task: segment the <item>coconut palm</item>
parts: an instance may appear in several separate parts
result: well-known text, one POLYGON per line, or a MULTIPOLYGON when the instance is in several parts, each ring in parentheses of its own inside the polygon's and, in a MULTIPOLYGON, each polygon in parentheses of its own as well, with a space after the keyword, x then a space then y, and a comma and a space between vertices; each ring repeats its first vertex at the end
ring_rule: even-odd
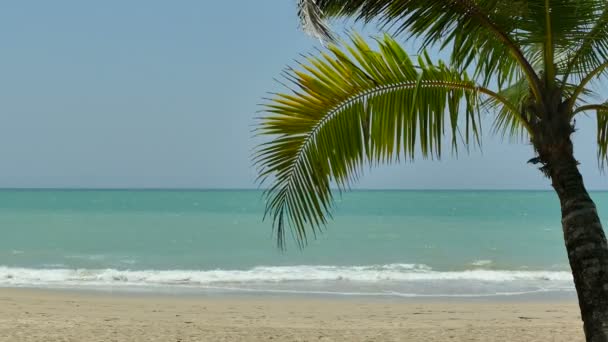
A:
POLYGON ((258 132, 271 138, 256 149, 255 160, 262 181, 269 180, 266 214, 272 219, 281 247, 289 227, 300 245, 326 225, 331 212, 332 188, 345 189, 360 175, 363 166, 400 160, 411 161, 418 152, 424 157, 441 158, 446 138, 452 150, 480 142, 481 112, 494 119, 494 132, 530 141, 536 155, 531 159, 550 180, 561 202, 564 238, 579 300, 585 332, 588 341, 608 341, 608 246, 595 205, 586 190, 573 153, 572 135, 575 119, 584 114, 597 118, 597 137, 600 165, 608 160, 608 102, 603 102, 594 88, 598 79, 606 78, 608 50, 608 3, 604 0, 299 0, 299 13, 306 28, 331 43, 316 56, 309 56, 295 68, 286 70, 287 92, 273 95, 265 104, 258 132), (396 38, 386 35, 370 45, 355 33, 346 41, 337 40, 326 24, 326 18, 349 17, 365 22, 373 21, 396 38), (416 57, 412 57, 395 41, 404 36, 421 45, 416 57), (435 60, 426 52, 427 48, 444 50, 450 54, 448 61, 435 60))

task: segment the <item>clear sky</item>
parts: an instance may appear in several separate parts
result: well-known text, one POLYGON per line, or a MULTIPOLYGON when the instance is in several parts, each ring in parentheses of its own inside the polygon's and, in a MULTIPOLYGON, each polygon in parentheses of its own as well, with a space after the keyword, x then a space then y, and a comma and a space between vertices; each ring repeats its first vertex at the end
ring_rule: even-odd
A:
MULTIPOLYGON (((251 188, 256 186, 250 160, 251 150, 255 144, 251 132, 257 105, 267 91, 280 89, 273 79, 302 52, 311 52, 318 42, 299 31, 294 0, 222 1, 183 0, 179 1, 133 0, 82 1, 78 0, 35 1, 21 0, 0 2, 0 187, 138 187, 251 188)), ((442 162, 418 161, 412 165, 395 165, 369 171, 357 186, 365 188, 433 188, 548 189, 549 183, 534 167, 525 163, 534 155, 530 146, 492 138, 488 128, 482 153, 461 154, 458 160, 446 156, 442 162)), ((581 118, 576 136, 576 153, 589 188, 608 189, 607 177, 596 170, 595 119, 581 118)))

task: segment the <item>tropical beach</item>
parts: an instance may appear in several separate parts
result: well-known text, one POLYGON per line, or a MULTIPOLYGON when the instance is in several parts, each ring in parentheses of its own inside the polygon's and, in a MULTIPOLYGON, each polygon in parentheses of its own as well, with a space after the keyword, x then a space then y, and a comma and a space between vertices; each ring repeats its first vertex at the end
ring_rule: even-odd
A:
POLYGON ((608 342, 608 194, 605 171, 608 160, 608 94, 603 84, 608 74, 608 7, 605 0, 461 0, 276 0, 232 2, 180 1, 81 2, 68 0, 13 2, 0 5, 0 165, 0 342, 261 341, 570 341, 608 342))
MULTIPOLYGON (((301 252, 292 244, 286 252, 277 249, 258 217, 263 208, 262 191, 132 191, 1 190, 0 226, 14 229, 0 241, 0 341, 293 341, 443 341, 447 340, 582 341, 581 326, 573 285, 559 241, 561 233, 552 194, 544 191, 355 191, 344 195, 332 228, 301 252)), ((608 193, 593 193, 598 203, 608 203, 608 193)))

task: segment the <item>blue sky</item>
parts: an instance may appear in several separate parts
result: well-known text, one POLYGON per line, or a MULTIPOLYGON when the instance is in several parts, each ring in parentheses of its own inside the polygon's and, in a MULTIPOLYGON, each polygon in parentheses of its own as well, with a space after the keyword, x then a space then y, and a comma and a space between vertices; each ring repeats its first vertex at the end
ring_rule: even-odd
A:
MULTIPOLYGON (((183 0, 178 2, 146 0, 87 2, 73 0, 41 1, 22 0, 0 3, 0 187, 122 187, 251 188, 256 186, 249 156, 254 145, 251 132, 257 105, 267 91, 280 89, 273 79, 302 52, 311 52, 318 42, 299 31, 294 0, 273 0, 232 2, 183 0)), ((370 170, 357 186, 364 188, 423 188, 548 189, 550 182, 525 161, 534 156, 527 144, 513 144, 491 135, 487 128, 482 153, 461 154, 458 160, 446 156, 442 162, 417 160, 413 165, 396 165, 370 170)), ((597 170, 594 119, 582 118, 576 136, 576 153, 589 188, 608 189, 607 178, 597 170)))

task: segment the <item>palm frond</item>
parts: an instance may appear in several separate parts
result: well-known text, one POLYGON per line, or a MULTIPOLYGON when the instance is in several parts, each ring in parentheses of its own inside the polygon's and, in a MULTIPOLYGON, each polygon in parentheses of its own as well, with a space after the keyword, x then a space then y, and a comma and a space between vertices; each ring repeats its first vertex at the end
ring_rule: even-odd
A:
POLYGON ((400 1, 384 0, 316 0, 315 2, 326 17, 349 16, 367 22, 377 19, 382 26, 398 33, 406 32, 410 36, 419 38, 424 48, 434 44, 443 47, 452 46, 452 65, 462 70, 473 64, 475 68, 474 79, 480 77, 484 86, 489 85, 494 78, 501 86, 524 75, 531 84, 531 88, 538 97, 540 90, 540 81, 537 74, 525 57, 525 48, 518 43, 522 15, 527 9, 527 1, 485 0, 404 0, 400 1))
POLYGON ((343 190, 358 177, 364 165, 390 162, 396 158, 413 159, 418 152, 425 158, 438 158, 442 156, 443 137, 447 126, 451 133, 453 149, 457 147, 457 137, 461 135, 464 144, 474 143, 480 138, 478 113, 481 94, 495 97, 511 110, 513 115, 518 115, 515 107, 499 95, 485 88, 479 87, 465 74, 441 62, 433 63, 425 53, 414 62, 395 40, 388 36, 378 40, 378 50, 374 51, 361 37, 354 35, 350 44, 332 45, 318 57, 311 57, 296 70, 288 70, 285 76, 295 89, 290 92, 276 95, 263 106, 266 113, 258 127, 259 133, 273 138, 257 148, 254 158, 261 180, 269 178, 272 182, 267 192, 266 214, 272 218, 280 246, 284 243, 286 227, 292 227, 297 241, 301 244, 307 240, 309 227, 314 235, 325 224, 332 207, 332 184, 343 190))
POLYGON ((605 0, 404 0, 300 0, 300 2, 315 5, 323 14, 314 21, 322 24, 327 17, 350 17, 367 22, 378 21, 385 28, 391 28, 395 33, 405 32, 420 39, 423 48, 435 44, 452 47, 452 66, 464 69, 472 65, 476 68, 473 78, 487 85, 498 82, 500 88, 526 76, 533 92, 540 102, 540 71, 545 78, 544 82, 549 86, 566 84, 570 75, 576 75, 578 81, 608 59, 608 6, 605 0), (535 68, 528 58, 532 50, 540 52, 543 62, 541 67, 535 68), (560 81, 555 80, 559 75, 560 81))
POLYGON ((564 83, 571 76, 575 77, 574 81, 582 80, 583 78, 608 60, 608 4, 604 1, 589 1, 594 3, 593 10, 595 18, 587 18, 587 27, 579 31, 578 37, 573 37, 572 43, 576 46, 572 49, 568 63, 564 68, 563 79, 564 83))
POLYGON ((487 98, 484 102, 484 108, 495 116, 493 127, 494 133, 501 135, 504 137, 514 138, 522 141, 528 137, 529 133, 529 123, 532 119, 527 115, 530 115, 525 106, 529 103, 532 96, 529 86, 524 78, 507 87, 497 93, 510 103, 517 104, 519 115, 514 115, 511 108, 504 106, 502 102, 493 97, 487 98))
POLYGON ((323 12, 317 4, 317 0, 299 0, 298 5, 298 16, 299 16, 302 28, 308 33, 318 38, 323 41, 333 41, 335 40, 334 36, 324 18, 323 12))
POLYGON ((521 0, 513 2, 519 4, 517 13, 511 13, 519 17, 516 22, 519 31, 517 41, 522 45, 530 45, 538 44, 543 46, 546 52, 571 50, 579 46, 581 40, 585 37, 605 6, 605 1, 599 0, 521 0))
POLYGON ((575 89, 570 97, 570 105, 573 109, 579 99, 580 95, 588 91, 587 87, 593 80, 597 78, 601 78, 608 70, 608 61, 605 61, 597 67, 591 71, 583 78, 575 89))
POLYGON ((588 108, 596 111, 597 119, 597 133, 598 155, 598 161, 601 168, 603 168, 608 160, 608 102, 601 105, 596 105, 595 108, 588 108))
POLYGON ((608 160, 608 101, 600 104, 594 104, 584 105, 577 108, 573 111, 573 116, 582 113, 590 111, 596 112, 597 126, 598 162, 601 169, 603 169, 605 165, 608 160))

